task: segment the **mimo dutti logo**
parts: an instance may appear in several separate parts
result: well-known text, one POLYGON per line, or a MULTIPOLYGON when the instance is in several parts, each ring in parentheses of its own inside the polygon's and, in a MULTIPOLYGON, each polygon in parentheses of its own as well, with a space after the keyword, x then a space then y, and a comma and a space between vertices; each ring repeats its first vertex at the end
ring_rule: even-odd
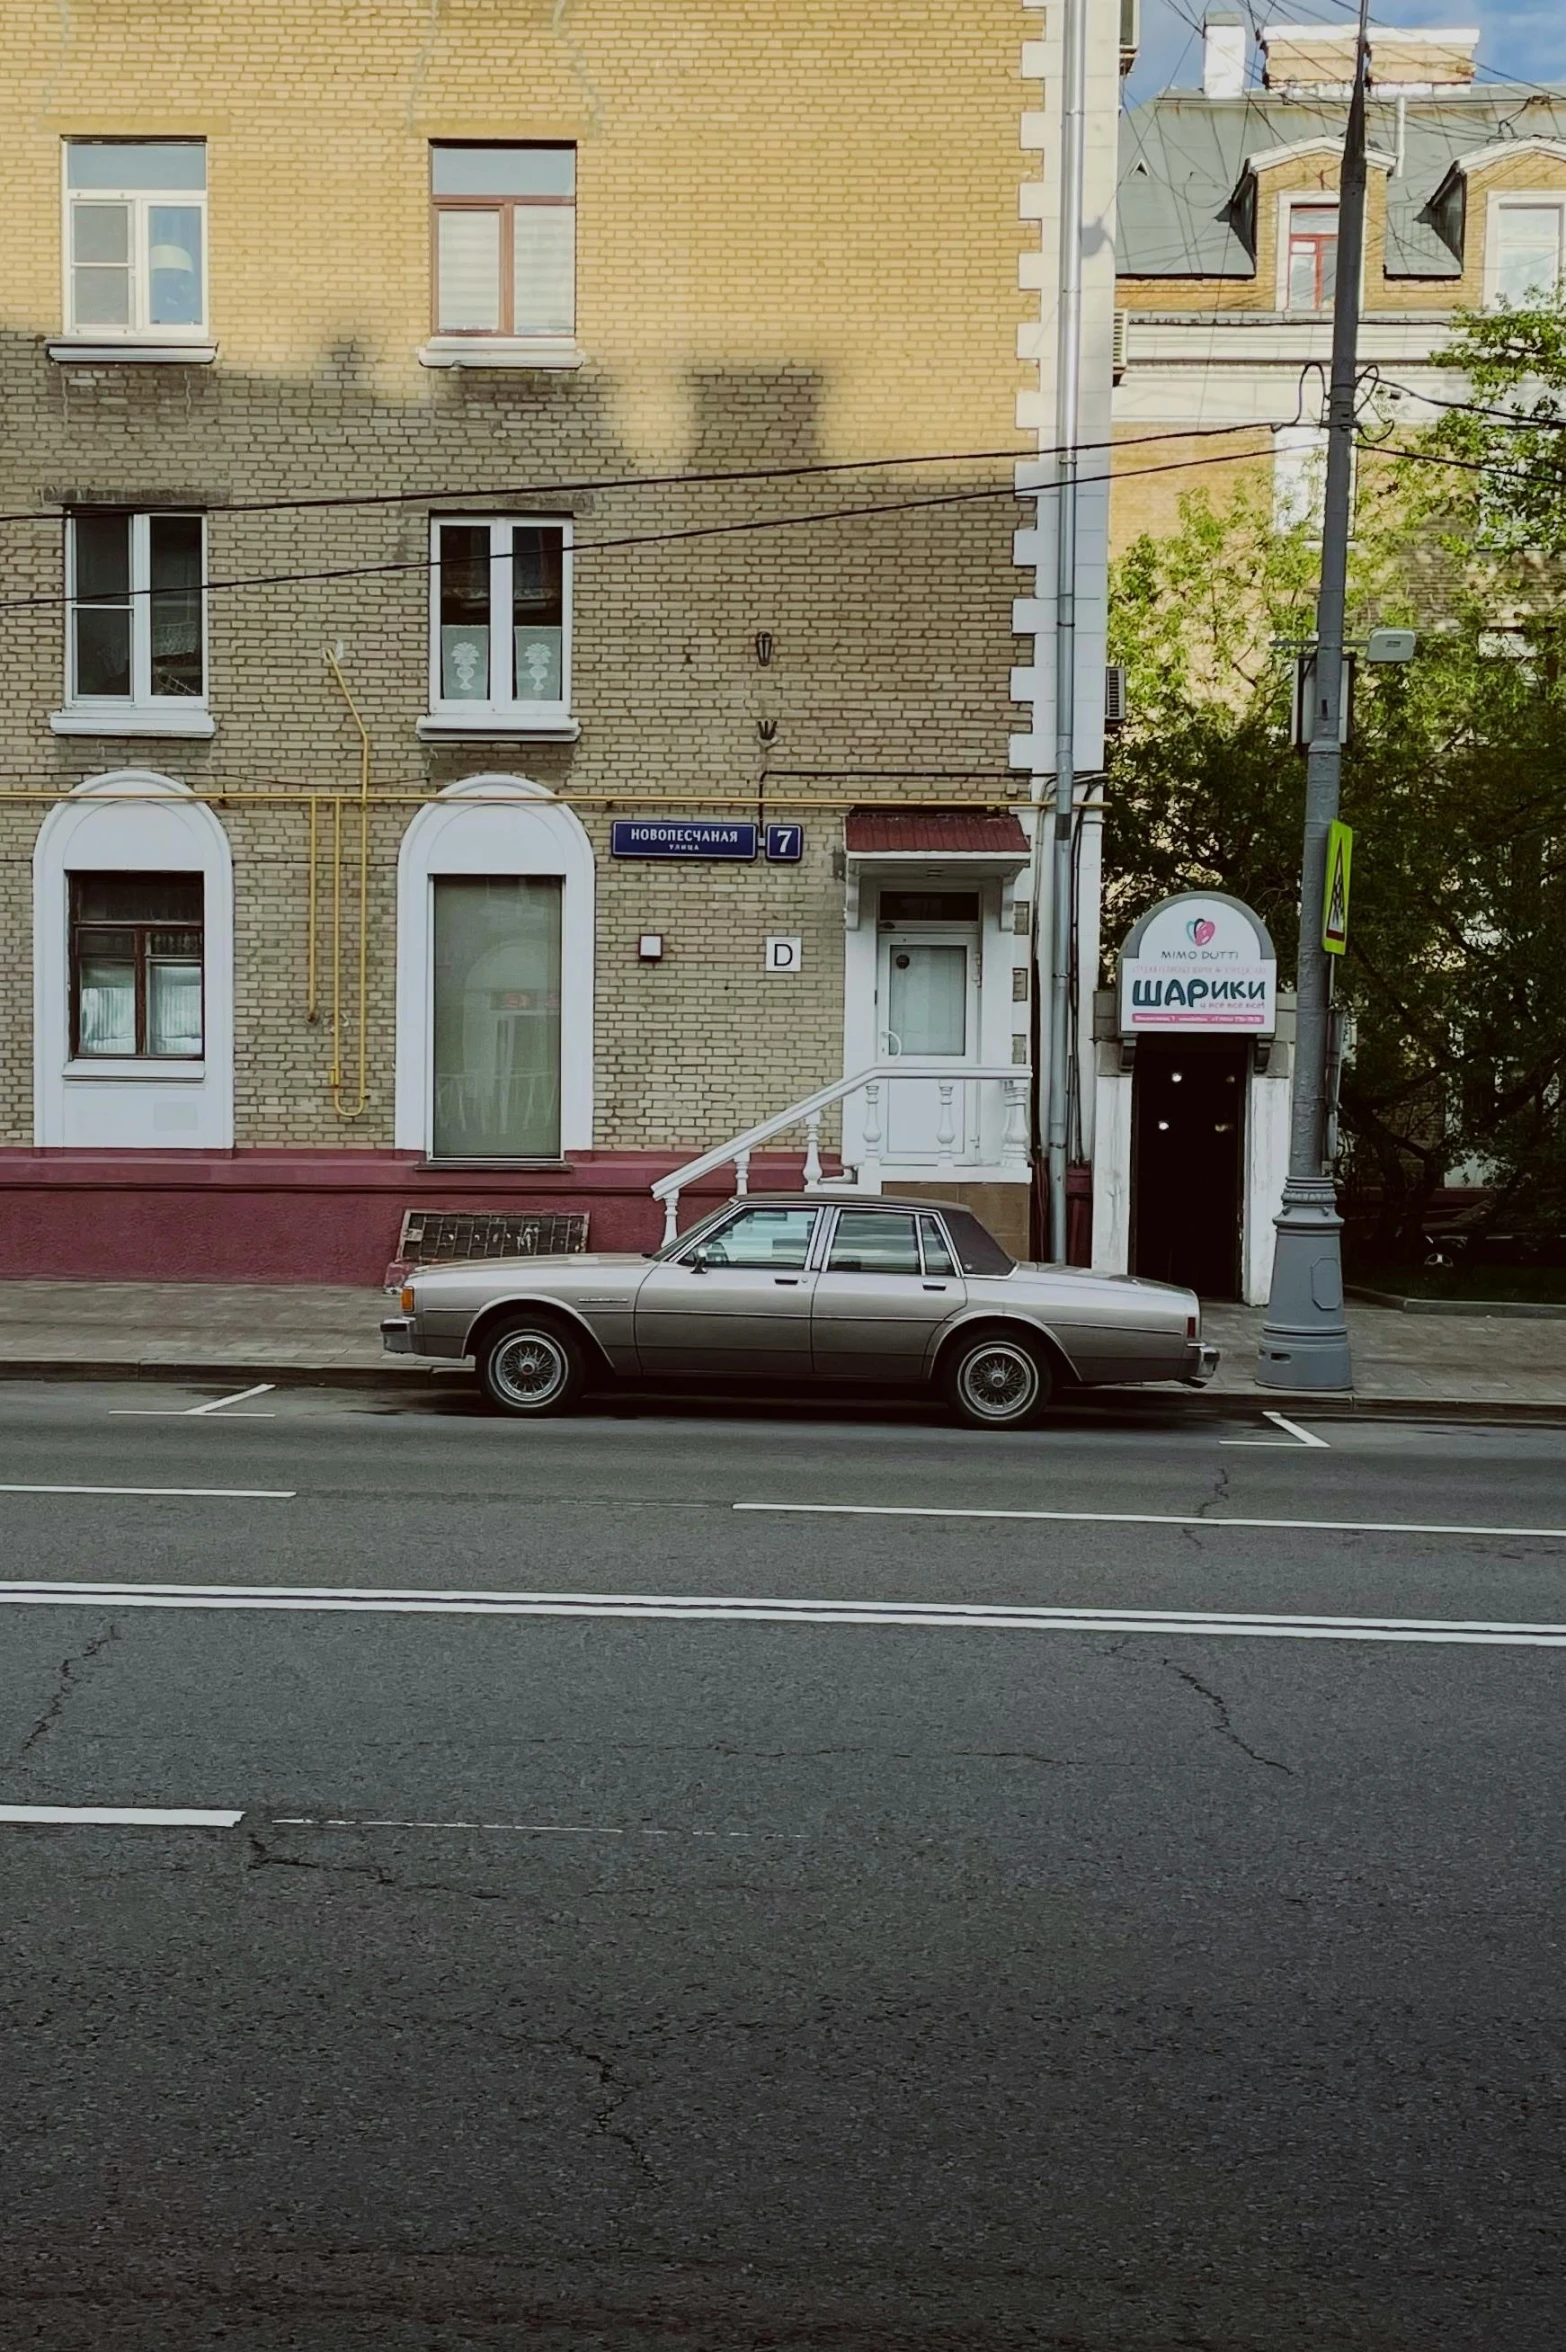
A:
POLYGON ((1196 947, 1206 947, 1216 936, 1216 923, 1209 918, 1199 916, 1189 920, 1185 926, 1188 938, 1196 947))

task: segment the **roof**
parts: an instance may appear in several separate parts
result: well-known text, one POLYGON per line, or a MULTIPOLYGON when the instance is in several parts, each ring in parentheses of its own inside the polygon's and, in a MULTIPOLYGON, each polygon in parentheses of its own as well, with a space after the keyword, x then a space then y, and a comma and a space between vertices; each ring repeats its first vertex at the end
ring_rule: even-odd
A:
MULTIPOLYGON (((1234 201, 1249 157, 1323 138, 1341 149, 1348 105, 1335 98, 1293 98, 1256 88, 1236 98, 1209 99, 1199 91, 1171 91, 1121 118, 1116 267, 1125 277, 1251 279, 1256 268, 1234 201)), ((1389 276, 1454 281, 1461 275, 1461 258, 1434 224, 1432 201, 1461 159, 1497 145, 1566 137, 1566 90, 1545 98, 1526 86, 1490 85, 1403 100, 1403 166, 1387 179, 1387 269, 1389 276)), ((1367 125, 1369 145, 1390 154, 1398 152, 1398 103, 1371 95, 1367 125)))
POLYGON ((1016 815, 1009 810, 953 809, 892 810, 863 806, 849 811, 845 823, 845 845, 851 854, 921 854, 936 857, 975 855, 1028 858, 1030 848, 1016 815))

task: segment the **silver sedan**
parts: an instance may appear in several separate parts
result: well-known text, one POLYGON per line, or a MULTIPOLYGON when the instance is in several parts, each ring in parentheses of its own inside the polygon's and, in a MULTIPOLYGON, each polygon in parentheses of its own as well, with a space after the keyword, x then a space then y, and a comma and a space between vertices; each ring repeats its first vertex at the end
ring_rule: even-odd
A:
POLYGON ((1163 1380, 1202 1385, 1217 1367, 1217 1350, 1202 1343, 1197 1296, 1164 1283, 1014 1262, 967 1208, 924 1201, 806 1193, 733 1200, 651 1256, 589 1254, 416 1268, 400 1296, 401 1314, 382 1323, 384 1346, 394 1353, 474 1362, 485 1395, 502 1412, 529 1419, 568 1410, 589 1382, 615 1378, 827 1386, 852 1384, 941 1393, 959 1418, 974 1427, 1017 1428, 1036 1422, 1060 1387, 1163 1380))

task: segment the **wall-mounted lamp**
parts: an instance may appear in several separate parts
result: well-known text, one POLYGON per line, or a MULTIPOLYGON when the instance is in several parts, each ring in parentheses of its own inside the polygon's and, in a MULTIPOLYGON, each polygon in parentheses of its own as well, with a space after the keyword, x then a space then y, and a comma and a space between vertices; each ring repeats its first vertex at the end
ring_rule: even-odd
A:
POLYGON ((643 934, 639 936, 638 949, 639 959, 644 962, 655 962, 661 960, 664 952, 663 936, 659 934, 643 934))
POLYGON ((771 667, 774 649, 774 637, 770 631, 761 631, 756 634, 754 641, 755 654, 758 665, 763 668, 771 667))

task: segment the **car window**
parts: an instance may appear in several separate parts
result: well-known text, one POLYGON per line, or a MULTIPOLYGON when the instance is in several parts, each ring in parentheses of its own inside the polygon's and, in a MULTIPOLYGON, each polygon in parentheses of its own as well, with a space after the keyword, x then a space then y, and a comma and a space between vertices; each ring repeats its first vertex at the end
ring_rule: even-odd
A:
POLYGON ((957 1270, 939 1221, 930 1216, 920 1218, 920 1223, 925 1273, 934 1276, 953 1276, 957 1270))
POLYGON ((699 1245, 708 1264, 738 1268, 796 1270, 805 1266, 818 1213, 814 1208, 757 1207, 742 1212, 699 1245))
POLYGON ((913 1216, 874 1211, 840 1211, 827 1271, 917 1275, 921 1271, 913 1216))
POLYGON ((964 1210, 949 1210, 946 1215, 946 1223, 962 1272, 972 1275, 1006 1275, 1014 1270, 1015 1262, 972 1213, 964 1210))

